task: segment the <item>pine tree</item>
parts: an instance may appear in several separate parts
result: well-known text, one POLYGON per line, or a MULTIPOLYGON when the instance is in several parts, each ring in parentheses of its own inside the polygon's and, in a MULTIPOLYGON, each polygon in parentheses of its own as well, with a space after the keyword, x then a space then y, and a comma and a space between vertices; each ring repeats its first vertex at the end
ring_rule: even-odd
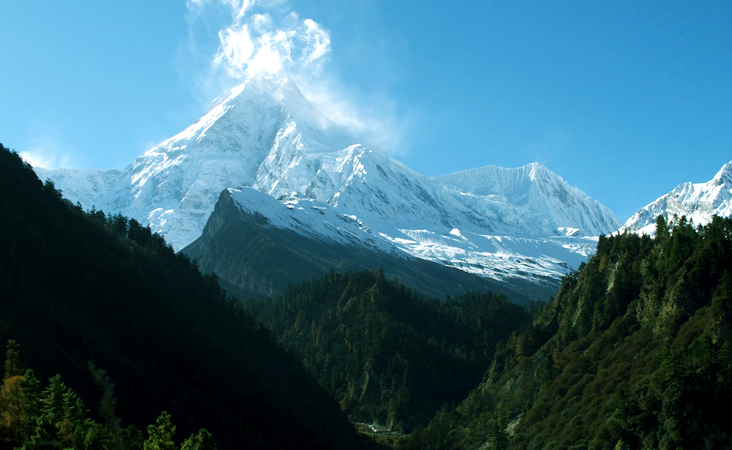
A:
POLYGON ((173 439, 175 434, 176 428, 171 421, 171 416, 166 412, 164 410, 156 420, 157 425, 149 425, 147 428, 148 434, 148 438, 143 445, 143 450, 175 450, 176 446, 173 439))
POLYGON ((659 215, 656 221, 656 232, 655 236, 658 242, 665 242, 670 236, 669 228, 665 218, 663 215, 659 215))
POLYGON ((503 425, 503 421, 498 420, 494 425, 490 435, 489 441, 491 444, 493 449, 498 450, 507 450, 509 447, 509 438, 507 434, 503 425))
POLYGON ((4 368, 4 379, 7 379, 11 377, 22 375, 19 363, 19 349, 20 345, 16 341, 9 339, 6 345, 6 356, 4 368))
POLYGON ((33 371, 29 369, 24 374, 23 381, 20 386, 21 392, 22 413, 21 418, 21 427, 20 434, 23 438, 27 438, 33 434, 41 419, 41 400, 40 381, 35 375, 33 371))
POLYGON ((199 432, 191 436, 183 442, 181 450, 216 450, 217 448, 215 441, 211 433, 204 429, 200 429, 199 432))
POLYGON ((41 399, 42 410, 41 411, 44 422, 54 425, 62 421, 65 415, 65 405, 64 396, 66 393, 66 386, 61 380, 60 375, 57 374, 50 379, 49 385, 43 392, 41 399))

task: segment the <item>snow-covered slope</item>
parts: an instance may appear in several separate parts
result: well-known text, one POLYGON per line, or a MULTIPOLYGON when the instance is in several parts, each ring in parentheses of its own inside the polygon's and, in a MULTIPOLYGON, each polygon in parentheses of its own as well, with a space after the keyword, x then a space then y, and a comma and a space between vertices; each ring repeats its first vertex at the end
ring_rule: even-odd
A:
POLYGON ((346 235, 352 244, 433 261, 499 280, 518 278, 542 282, 553 280, 580 264, 594 249, 597 235, 612 232, 621 224, 612 212, 541 165, 531 164, 514 170, 490 166, 435 178, 422 176, 392 158, 364 146, 317 111, 290 80, 274 81, 259 79, 242 85, 220 98, 198 122, 140 156, 123 171, 37 170, 42 179, 51 178, 68 198, 85 206, 133 217, 162 234, 178 251, 196 239, 201 233, 220 193, 226 188, 252 188, 299 212, 285 221, 280 213, 262 205, 262 215, 271 216, 272 226, 295 229, 326 239, 341 239, 346 235), (298 228, 292 219, 309 225, 298 228))
POLYGON ((529 227, 522 234, 550 235, 556 233, 557 227, 581 229, 587 235, 599 235, 605 233, 617 223, 617 219, 609 209, 580 190, 571 186, 563 179, 540 164, 534 163, 518 168, 505 168, 490 166, 458 172, 440 177, 440 180, 470 194, 493 200, 497 203, 514 205, 521 214, 521 219, 512 218, 512 223, 519 223, 529 227))
POLYGON ((382 239, 353 215, 343 214, 331 207, 313 200, 302 199, 283 203, 253 188, 223 190, 200 238, 181 251, 197 261, 203 271, 216 273, 229 291, 244 298, 255 296, 271 296, 283 293, 288 286, 322 276, 332 271, 353 271, 383 269, 389 278, 395 278, 416 291, 433 298, 441 298, 470 291, 479 292, 490 291, 503 293, 513 300, 522 303, 539 298, 546 298, 554 294, 557 285, 550 282, 540 283, 518 279, 498 281, 407 255, 399 248, 382 239))
MULTIPOLYGON (((146 152, 122 171, 98 172, 95 178, 91 171, 57 170, 37 170, 42 179, 51 178, 67 197, 89 208, 93 205, 108 212, 118 212, 135 218, 165 236, 175 249, 180 249, 199 236, 220 192, 225 188, 258 185, 266 186, 268 193, 288 188, 281 178, 282 172, 299 173, 300 153, 306 149, 313 152, 344 148, 348 142, 345 134, 311 107, 291 81, 271 82, 267 80, 256 80, 238 87, 219 99, 201 119, 178 134, 146 152)), ((295 176, 288 180, 289 184, 297 184, 302 177, 295 176)))
POLYGON ((711 180, 704 183, 694 183, 688 182, 680 185, 670 192, 636 212, 623 226, 620 231, 628 230, 651 235, 655 233, 655 224, 658 216, 663 215, 668 220, 673 219, 674 215, 685 216, 696 225, 704 225, 709 223, 714 215, 725 217, 732 217, 732 161, 725 164, 711 180))

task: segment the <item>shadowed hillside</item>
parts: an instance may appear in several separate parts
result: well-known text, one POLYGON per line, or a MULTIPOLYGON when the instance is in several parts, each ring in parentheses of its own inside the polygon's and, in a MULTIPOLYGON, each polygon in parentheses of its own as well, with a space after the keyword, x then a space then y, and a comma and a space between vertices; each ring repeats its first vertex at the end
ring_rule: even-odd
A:
POLYGON ((272 330, 286 348, 302 356, 305 365, 317 379, 336 399, 353 421, 377 423, 391 430, 409 431, 416 426, 424 426, 443 404, 459 401, 479 382, 492 357, 497 342, 506 339, 530 319, 530 312, 499 294, 468 294, 443 301, 426 299, 396 281, 387 279, 382 270, 346 274, 333 274, 290 288, 283 296, 250 304, 256 317, 272 330))
POLYGON ((21 363, 35 370, 41 380, 59 372, 68 385, 90 403, 102 395, 88 371, 88 361, 106 370, 116 387, 118 417, 141 428, 154 421, 162 410, 169 411, 183 437, 203 427, 212 432, 222 448, 361 448, 362 442, 328 394, 306 373, 298 359, 278 347, 271 333, 256 326, 248 313, 221 291, 215 277, 202 275, 186 257, 174 253, 164 240, 136 222, 120 216, 107 217, 101 212, 86 213, 64 200, 51 183, 41 183, 29 165, 2 146, 0 156, 0 339, 11 338, 22 344, 21 363))

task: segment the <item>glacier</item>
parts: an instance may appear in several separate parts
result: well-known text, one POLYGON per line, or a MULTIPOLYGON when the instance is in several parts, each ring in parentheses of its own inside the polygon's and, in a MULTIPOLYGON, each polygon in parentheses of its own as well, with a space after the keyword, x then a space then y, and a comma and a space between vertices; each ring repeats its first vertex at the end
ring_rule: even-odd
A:
POLYGON ((613 212, 537 162, 516 169, 489 166, 436 177, 423 176, 388 155, 362 145, 348 130, 330 121, 305 98, 292 80, 253 79, 222 95, 200 119, 181 132, 144 153, 123 170, 71 169, 35 169, 41 179, 51 179, 68 199, 87 207, 130 216, 163 236, 178 251, 200 236, 221 192, 229 188, 240 207, 268 217, 272 226, 296 230, 317 239, 340 240, 394 254, 424 259, 497 280, 523 279, 541 283, 558 278, 579 266, 595 249, 598 236, 616 231, 621 224, 613 212))

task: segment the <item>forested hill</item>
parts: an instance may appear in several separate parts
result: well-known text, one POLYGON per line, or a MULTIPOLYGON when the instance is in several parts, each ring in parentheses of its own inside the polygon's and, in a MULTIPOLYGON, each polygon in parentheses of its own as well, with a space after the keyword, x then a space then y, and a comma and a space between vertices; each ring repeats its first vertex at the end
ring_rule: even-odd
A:
POLYGON ((363 443, 328 394, 305 372, 300 361, 279 347, 270 333, 255 325, 250 315, 225 296, 214 277, 204 277, 186 257, 175 255, 163 240, 135 222, 119 216, 107 217, 101 212, 86 213, 64 200, 52 184, 39 181, 31 167, 16 154, 0 146, 0 340, 11 338, 21 344, 20 363, 34 370, 41 380, 57 373, 95 412, 102 394, 88 370, 88 361, 107 370, 117 397, 117 413, 124 425, 132 423, 142 428, 167 409, 183 438, 203 427, 211 432, 221 448, 363 448, 363 443))
POLYGON ((256 317, 275 333, 287 349, 302 356, 305 365, 325 388, 337 399, 342 409, 355 421, 381 424, 391 430, 410 431, 416 426, 424 426, 443 404, 460 401, 478 383, 491 360, 497 341, 506 339, 530 320, 529 310, 511 302, 502 294, 468 294, 442 302, 424 298, 398 282, 387 278, 381 270, 346 274, 333 273, 289 289, 284 296, 250 304, 256 317))
POLYGON ((484 381, 457 408, 440 411, 425 431, 414 434, 404 446, 431 449, 473 448, 556 449, 730 449, 732 440, 732 418, 727 411, 732 399, 732 220, 715 217, 710 225, 695 229, 683 218, 670 227, 661 219, 654 239, 628 234, 600 238, 596 255, 578 271, 564 278, 555 301, 548 303, 536 320, 498 350, 484 381))

